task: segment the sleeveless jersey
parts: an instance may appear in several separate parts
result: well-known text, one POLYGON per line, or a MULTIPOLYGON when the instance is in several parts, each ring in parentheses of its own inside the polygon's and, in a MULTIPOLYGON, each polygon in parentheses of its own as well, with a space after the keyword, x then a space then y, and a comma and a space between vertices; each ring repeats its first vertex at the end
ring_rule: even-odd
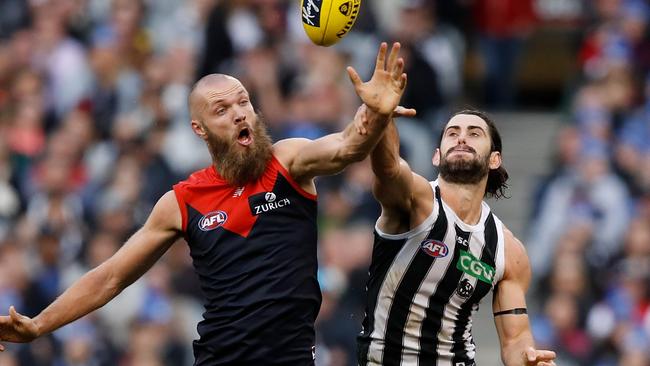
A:
POLYGON ((362 333, 358 337, 359 365, 474 366, 475 347, 472 336, 472 316, 478 309, 480 300, 489 293, 503 276, 504 266, 504 240, 502 223, 490 210, 488 205, 483 201, 480 222, 476 225, 468 225, 461 221, 449 206, 442 201, 437 181, 431 183, 435 195, 433 212, 421 225, 405 233, 395 235, 385 234, 376 226, 373 253, 367 286, 368 299, 362 333))
POLYGON ((315 339, 314 324, 321 302, 321 294, 317 279, 317 210, 316 197, 300 188, 274 156, 258 180, 239 187, 231 186, 221 178, 213 166, 193 173, 188 179, 177 184, 173 188, 182 213, 182 226, 205 299, 205 312, 198 326, 199 340, 194 341, 195 365, 313 365, 315 339))

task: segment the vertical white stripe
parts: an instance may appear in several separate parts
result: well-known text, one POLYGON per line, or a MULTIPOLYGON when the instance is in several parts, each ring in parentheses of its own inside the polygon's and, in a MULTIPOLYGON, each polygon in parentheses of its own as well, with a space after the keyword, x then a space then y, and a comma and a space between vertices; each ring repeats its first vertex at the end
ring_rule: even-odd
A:
POLYGON ((373 315, 374 319, 374 329, 370 336, 371 340, 368 352, 368 358, 369 362, 373 362, 380 363, 383 354, 385 334, 390 310, 396 291, 412 261, 419 249, 420 243, 428 234, 428 230, 426 230, 407 240, 402 249, 398 254, 389 269, 380 289, 378 296, 376 309, 373 315))
POLYGON ((436 291, 441 279, 452 264, 455 241, 455 231, 454 226, 448 224, 446 233, 443 241, 448 247, 448 254, 446 257, 436 258, 427 275, 421 284, 411 305, 404 332, 403 345, 402 364, 407 365, 417 365, 420 348, 420 344, 421 330, 431 296, 436 291))
POLYGON ((503 278, 505 263, 504 247, 505 245, 504 240, 503 227, 503 223, 494 215, 494 217, 497 235, 497 245, 495 253, 495 260, 496 274, 493 283, 493 287, 503 278))

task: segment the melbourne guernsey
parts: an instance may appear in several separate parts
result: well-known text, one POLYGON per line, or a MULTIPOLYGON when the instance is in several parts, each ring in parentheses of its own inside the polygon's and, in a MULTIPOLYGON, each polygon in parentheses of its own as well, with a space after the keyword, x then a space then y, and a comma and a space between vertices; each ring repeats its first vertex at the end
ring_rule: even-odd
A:
POLYGON ((205 312, 198 328, 200 339, 194 342, 195 365, 313 365, 314 324, 321 302, 321 295, 317 279, 317 210, 316 197, 302 189, 290 176, 274 156, 262 176, 257 180, 240 187, 231 186, 221 178, 213 166, 194 173, 186 180, 173 186, 182 214, 182 226, 205 297, 205 312))

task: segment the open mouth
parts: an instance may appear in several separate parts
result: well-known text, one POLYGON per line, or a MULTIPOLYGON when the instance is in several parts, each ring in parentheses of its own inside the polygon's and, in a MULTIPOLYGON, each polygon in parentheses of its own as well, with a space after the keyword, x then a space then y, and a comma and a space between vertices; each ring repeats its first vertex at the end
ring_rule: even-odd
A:
POLYGON ((240 145, 247 146, 251 144, 253 140, 251 133, 251 132, 248 127, 244 127, 239 133, 237 137, 237 141, 240 145))

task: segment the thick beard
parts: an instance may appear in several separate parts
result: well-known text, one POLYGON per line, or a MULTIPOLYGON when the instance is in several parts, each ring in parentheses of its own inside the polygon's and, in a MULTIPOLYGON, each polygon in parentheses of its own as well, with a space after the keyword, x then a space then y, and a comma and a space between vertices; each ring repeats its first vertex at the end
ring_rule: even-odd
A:
POLYGON ((208 137, 207 144, 214 161, 216 168, 220 175, 225 181, 234 186, 242 186, 250 182, 257 180, 263 174, 272 155, 272 142, 264 122, 259 117, 256 124, 252 128, 253 144, 244 149, 237 149, 237 140, 229 141, 223 139, 207 130, 208 137))
POLYGON ((441 160, 439 167, 438 167, 441 178, 450 183, 465 185, 470 185, 477 184, 489 174, 489 155, 482 159, 474 152, 473 153, 475 157, 471 160, 459 159, 449 160, 448 156, 453 150, 449 150, 441 160))

